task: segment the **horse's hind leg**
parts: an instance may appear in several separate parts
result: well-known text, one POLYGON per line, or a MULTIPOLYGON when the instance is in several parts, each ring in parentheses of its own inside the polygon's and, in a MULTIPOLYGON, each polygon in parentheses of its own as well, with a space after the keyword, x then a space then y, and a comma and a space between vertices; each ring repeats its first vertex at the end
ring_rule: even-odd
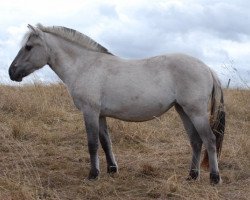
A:
POLYGON ((118 169, 112 150, 111 141, 109 136, 106 119, 105 117, 100 117, 99 120, 99 136, 100 142, 105 153, 107 162, 107 172, 110 173, 114 173, 118 171, 118 169))
POLYGON ((221 179, 220 178, 217 159, 216 146, 216 140, 215 136, 212 132, 209 122, 206 106, 201 104, 201 106, 198 102, 195 106, 193 105, 189 107, 187 106, 183 107, 183 109, 188 116, 192 122, 200 137, 204 145, 208 152, 209 161, 210 179, 211 183, 213 184, 217 184, 219 183, 221 179))
POLYGON ((193 153, 192 154, 192 160, 189 173, 187 180, 195 180, 199 177, 200 171, 200 160, 202 144, 202 141, 199 135, 192 122, 184 111, 180 105, 176 104, 175 106, 176 110, 180 116, 183 122, 185 129, 188 134, 190 141, 193 153))

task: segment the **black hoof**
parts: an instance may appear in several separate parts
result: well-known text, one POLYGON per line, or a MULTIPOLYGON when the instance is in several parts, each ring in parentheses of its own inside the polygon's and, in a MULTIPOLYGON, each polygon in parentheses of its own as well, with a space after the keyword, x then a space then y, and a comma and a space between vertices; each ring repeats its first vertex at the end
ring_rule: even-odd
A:
POLYGON ((88 180, 97 180, 98 179, 99 171, 100 170, 90 170, 89 177, 88 175, 88 180))
POLYGON ((107 169, 107 173, 112 174, 117 173, 118 169, 119 168, 115 165, 113 166, 108 166, 107 169))
POLYGON ((218 184, 222 181, 221 180, 219 173, 210 173, 210 183, 213 185, 218 184))
POLYGON ((199 171, 197 170, 190 170, 189 175, 186 180, 190 181, 191 180, 196 180, 199 176, 199 171))

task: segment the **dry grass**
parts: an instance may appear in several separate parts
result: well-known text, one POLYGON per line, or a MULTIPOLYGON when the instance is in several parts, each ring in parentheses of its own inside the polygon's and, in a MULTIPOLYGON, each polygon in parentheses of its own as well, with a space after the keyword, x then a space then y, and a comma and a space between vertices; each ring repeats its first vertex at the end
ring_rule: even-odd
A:
POLYGON ((187 176, 191 154, 190 146, 182 125, 175 111, 171 110, 165 115, 158 119, 144 123, 128 123, 112 119, 108 120, 113 143, 113 147, 119 166, 119 174, 112 178, 106 174, 106 165, 103 152, 99 150, 101 165, 101 176, 98 181, 90 182, 85 180, 89 169, 89 157, 87 151, 85 132, 81 113, 75 109, 67 92, 63 85, 55 85, 47 86, 36 85, 23 87, 0 86, 0 186, 0 200, 64 199, 164 199, 249 199, 250 193, 250 100, 250 91, 232 90, 225 91, 227 118, 226 134, 220 164, 221 173, 224 183, 217 187, 210 186, 207 171, 202 171, 201 180, 194 182, 188 182, 184 179, 187 176))

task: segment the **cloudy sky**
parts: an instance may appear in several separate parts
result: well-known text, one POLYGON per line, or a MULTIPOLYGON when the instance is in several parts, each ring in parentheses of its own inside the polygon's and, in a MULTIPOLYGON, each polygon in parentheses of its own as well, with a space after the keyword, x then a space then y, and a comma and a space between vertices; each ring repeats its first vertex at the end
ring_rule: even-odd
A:
MULTIPOLYGON (((0 0, 0 82, 6 83, 10 83, 8 76, 8 67, 18 51, 23 34, 27 31, 27 24, 36 24, 39 22, 45 25, 59 25, 75 29, 89 36, 107 48, 116 55, 127 59, 142 58, 168 53, 179 52, 185 53, 191 55, 200 59, 216 71, 225 85, 228 79, 232 78, 232 85, 245 87, 250 85, 250 1, 246 0, 150 0, 46 0, 39 1, 33 0, 0 0)), ((31 82, 35 79, 40 81, 51 82, 58 80, 55 74, 47 67, 34 74, 25 78, 25 82, 31 82)))

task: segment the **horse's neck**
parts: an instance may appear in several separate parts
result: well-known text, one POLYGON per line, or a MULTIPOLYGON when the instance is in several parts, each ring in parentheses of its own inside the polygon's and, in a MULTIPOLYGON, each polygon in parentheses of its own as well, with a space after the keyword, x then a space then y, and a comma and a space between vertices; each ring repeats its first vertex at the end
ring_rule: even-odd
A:
POLYGON ((61 38, 59 38, 53 35, 49 35, 47 38, 47 45, 49 46, 50 52, 49 59, 49 63, 48 63, 51 68, 67 86, 71 87, 70 86, 75 80, 78 75, 82 72, 83 68, 87 68, 92 61, 95 57, 94 55, 95 53, 85 49, 83 47, 79 46, 61 38))

